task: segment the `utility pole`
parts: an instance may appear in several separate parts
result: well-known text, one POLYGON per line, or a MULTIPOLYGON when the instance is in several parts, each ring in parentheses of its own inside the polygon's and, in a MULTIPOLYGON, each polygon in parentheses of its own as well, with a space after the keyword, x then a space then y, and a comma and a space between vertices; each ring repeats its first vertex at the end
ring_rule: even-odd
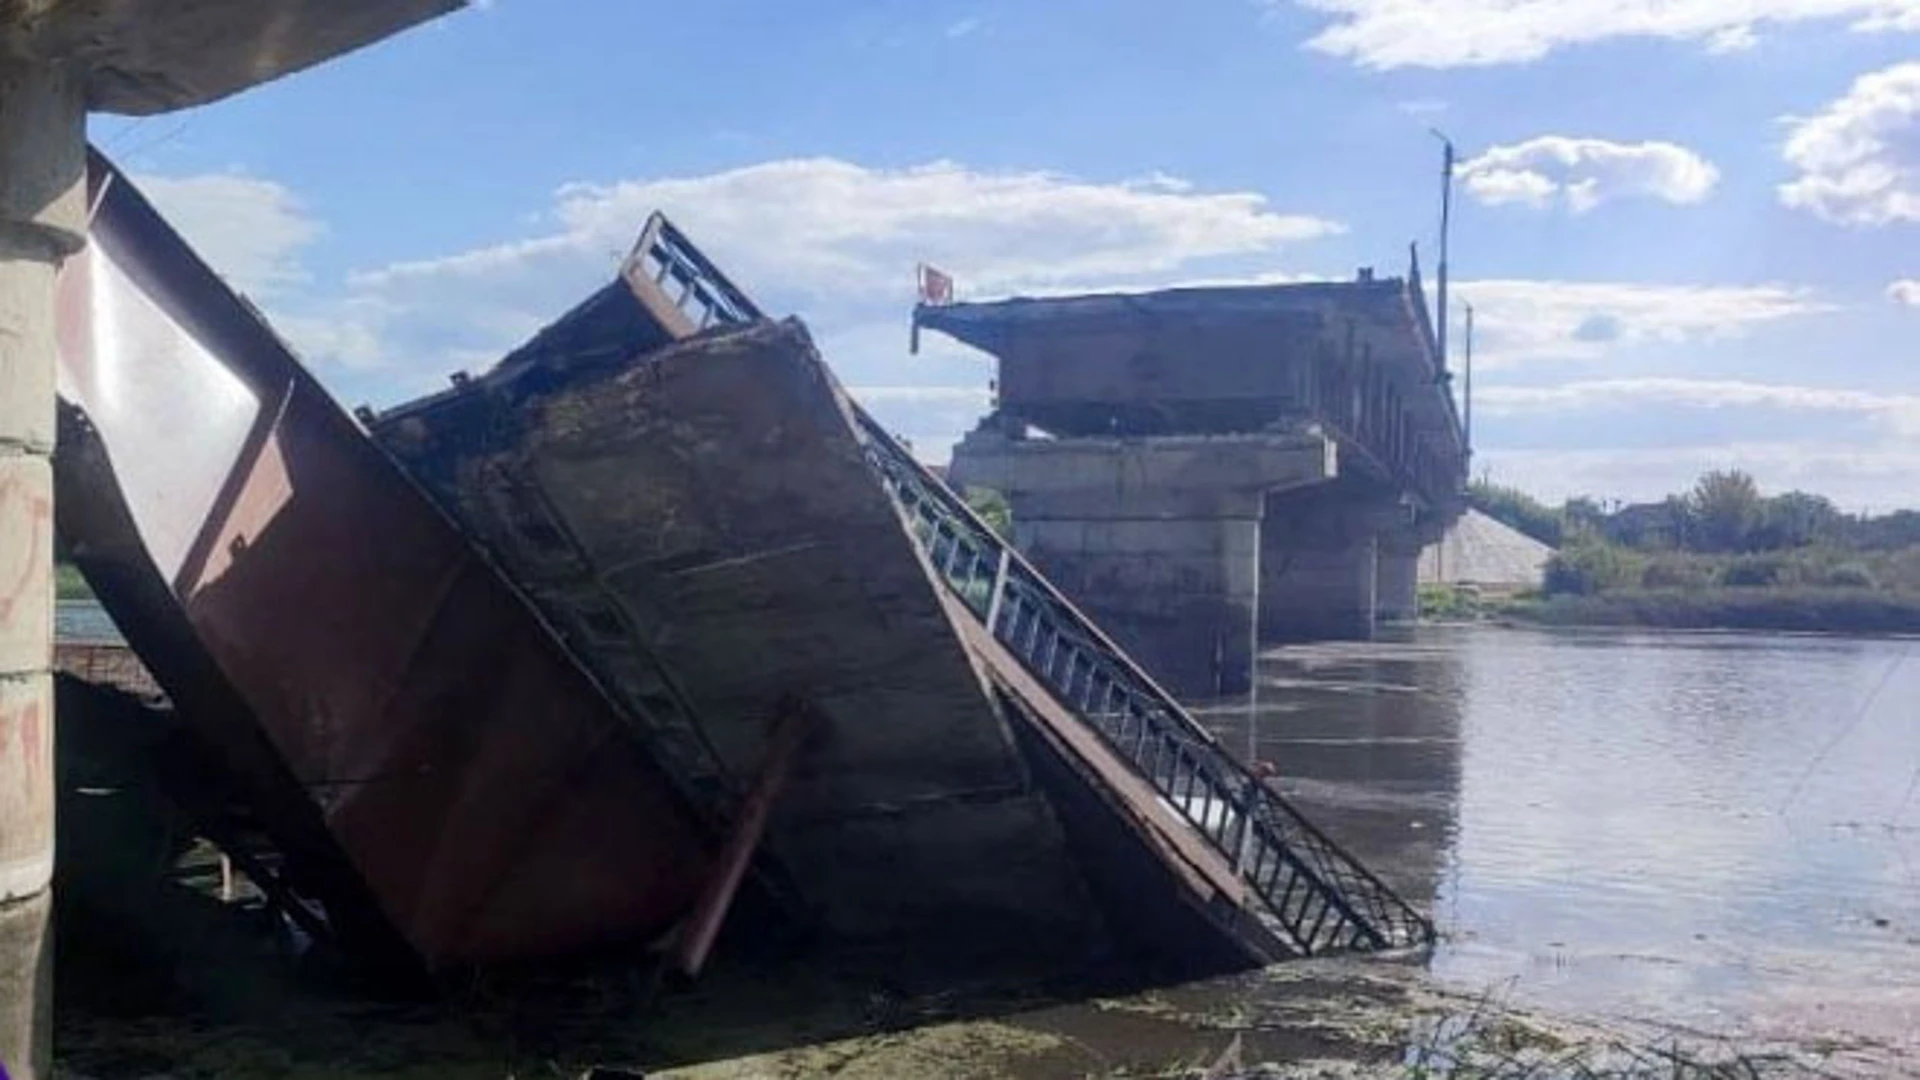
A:
POLYGON ((1443 158, 1437 294, 1438 301, 1437 338, 1437 365, 1439 375, 1443 377, 1447 374, 1448 353, 1447 349, 1449 316, 1448 301, 1450 211, 1451 191, 1456 149, 1450 139, 1437 129, 1430 128, 1430 132, 1443 144, 1443 158))

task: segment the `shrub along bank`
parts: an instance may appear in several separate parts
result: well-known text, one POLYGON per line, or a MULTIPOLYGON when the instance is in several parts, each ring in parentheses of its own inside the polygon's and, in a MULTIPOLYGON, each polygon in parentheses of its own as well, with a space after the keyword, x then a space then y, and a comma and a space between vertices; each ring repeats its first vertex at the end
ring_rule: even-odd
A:
POLYGON ((1871 633, 1920 633, 1920 513, 1901 511, 1877 516, 1844 514, 1823 497, 1803 492, 1764 496, 1751 477, 1736 470, 1704 474, 1689 492, 1654 503, 1606 507, 1591 499, 1572 499, 1554 509, 1516 490, 1479 482, 1470 493, 1474 506, 1560 549, 1547 564, 1540 594, 1501 600, 1435 595, 1432 600, 1436 617, 1502 616, 1559 625, 1629 625, 1686 628, 1736 628, 1871 633))

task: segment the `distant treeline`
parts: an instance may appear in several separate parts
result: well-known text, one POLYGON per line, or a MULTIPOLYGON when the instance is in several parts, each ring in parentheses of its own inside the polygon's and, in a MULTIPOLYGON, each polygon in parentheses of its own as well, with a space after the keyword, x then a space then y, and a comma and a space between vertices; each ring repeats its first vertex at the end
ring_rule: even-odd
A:
POLYGON ((1920 545, 1920 511, 1902 510, 1884 515, 1853 515, 1839 511, 1827 497, 1796 490, 1773 496, 1762 495, 1751 475, 1737 470, 1704 473, 1688 493, 1671 495, 1662 501, 1607 508, 1591 497, 1577 497, 1553 508, 1517 489, 1478 480, 1471 485, 1470 502, 1475 508, 1552 547, 1594 539, 1642 551, 1687 551, 1713 554, 1762 552, 1825 545, 1863 551, 1884 551, 1920 545))
POLYGON ((1469 494, 1473 507, 1559 550, 1546 567, 1542 599, 1516 612, 1546 621, 1675 626, 1920 632, 1920 511, 1865 515, 1843 513, 1824 496, 1798 491, 1763 496, 1750 474, 1732 470, 1705 473, 1688 492, 1650 503, 1608 507, 1591 498, 1575 498, 1553 508, 1513 488, 1477 481, 1469 494))

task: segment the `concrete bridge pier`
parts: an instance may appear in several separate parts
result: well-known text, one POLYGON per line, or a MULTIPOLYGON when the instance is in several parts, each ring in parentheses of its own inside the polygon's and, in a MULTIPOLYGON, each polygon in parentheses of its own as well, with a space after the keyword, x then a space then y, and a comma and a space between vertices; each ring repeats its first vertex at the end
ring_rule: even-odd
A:
MULTIPOLYGON (((1400 557, 1395 548, 1382 548, 1381 533, 1395 525, 1404 512, 1390 496, 1352 493, 1342 485, 1329 485, 1305 491, 1279 494, 1268 500, 1262 535, 1261 570, 1260 639, 1264 642, 1371 639, 1381 612, 1382 569, 1387 570, 1385 584, 1395 592, 1388 599, 1389 610, 1400 596, 1400 557)), ((1410 588, 1417 558, 1406 562, 1406 588, 1410 588)))
POLYGON ((1426 532, 1411 528, 1388 528, 1376 536, 1377 558, 1375 614, 1378 622, 1407 622, 1418 618, 1417 578, 1420 555, 1428 542, 1426 532))
POLYGON ((1322 436, 1268 434, 1115 438, 1018 439, 982 428, 956 447, 950 479, 959 487, 990 487, 1008 498, 1017 547, 1177 697, 1207 697, 1244 693, 1250 686, 1261 590, 1262 519, 1267 493, 1321 482, 1335 470, 1333 445, 1322 436))
POLYGON ((54 442, 55 279, 61 260, 83 246, 85 151, 82 89, 65 66, 9 57, 0 42, 0 1062, 17 1077, 39 1075, 45 1068, 52 1009, 50 932, 54 794, 51 647, 52 490, 49 457, 54 442))

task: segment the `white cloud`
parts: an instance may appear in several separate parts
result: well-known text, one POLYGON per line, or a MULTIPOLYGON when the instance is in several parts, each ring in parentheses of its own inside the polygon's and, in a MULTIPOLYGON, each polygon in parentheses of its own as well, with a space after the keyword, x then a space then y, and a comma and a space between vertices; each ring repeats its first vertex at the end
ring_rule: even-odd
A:
POLYGON ((1515 484, 1550 501, 1581 494, 1643 502, 1687 489, 1698 475, 1710 469, 1740 468, 1754 475, 1764 491, 1799 489, 1820 492, 1849 509, 1882 511, 1912 505, 1912 475, 1920 466, 1920 395, 1837 387, 1678 377, 1644 377, 1575 381, 1553 386, 1476 386, 1475 414, 1486 418, 1476 462, 1499 482, 1515 484), (1505 446, 1501 432, 1550 430, 1639 444, 1651 435, 1658 444, 1562 449, 1549 445, 1505 446), (1672 409, 1702 410, 1722 415, 1699 421, 1701 428, 1719 433, 1723 441, 1669 443, 1664 437, 1677 431, 1672 409), (1782 419, 1782 410, 1809 415, 1782 419))
POLYGON ((168 220, 215 270, 241 291, 257 297, 269 296, 308 279, 300 261, 301 253, 323 230, 288 189, 278 183, 237 174, 224 173, 180 177, 136 176, 134 182, 168 220))
MULTIPOLYGON (((1906 62, 1858 77, 1847 93, 1814 116, 1795 120, 1783 151, 1786 161, 1800 170, 1800 176, 1778 189, 1784 204, 1808 211, 1826 220, 1846 225, 1877 225, 1920 222, 1920 62, 1906 62)), ((1920 29, 1919 9, 1907 12, 1915 29, 1920 29)))
POLYGON ((1601 139, 1547 135, 1508 145, 1496 145, 1458 167, 1457 174, 1468 194, 1488 206, 1515 203, 1544 208, 1559 199, 1577 214, 1613 197, 1646 196, 1678 204, 1697 203, 1709 194, 1718 180, 1718 169, 1694 151, 1669 142, 1618 143, 1601 139))
POLYGON ((1097 183, 1044 172, 988 172, 945 161, 906 169, 874 169, 830 158, 775 161, 702 176, 569 185, 556 193, 545 234, 431 258, 396 263, 353 274, 339 319, 297 339, 318 358, 361 363, 375 352, 383 363, 442 369, 477 352, 501 354, 610 278, 650 212, 663 209, 769 311, 801 311, 825 342, 858 328, 854 348, 827 350, 848 377, 868 379, 866 367, 903 361, 914 264, 927 260, 954 274, 965 294, 1056 291, 1089 282, 1159 280, 1224 259, 1267 258, 1290 244, 1336 234, 1343 226, 1318 217, 1277 212, 1254 192, 1200 192, 1187 180, 1160 174, 1123 182, 1097 183))
POLYGON ((1591 409, 1614 409, 1664 405, 1708 409, 1783 409, 1856 415, 1873 421, 1902 436, 1920 436, 1920 395, 1878 393, 1854 389, 1675 377, 1641 377, 1576 381, 1550 386, 1489 386, 1475 390, 1475 408, 1493 416, 1591 409))
POLYGON ((1719 286, 1537 280, 1485 280, 1458 282, 1454 296, 1476 308, 1475 365, 1492 369, 1545 360, 1593 360, 1620 346, 1719 339, 1740 335, 1755 325, 1831 310, 1804 289, 1775 284, 1719 286))
POLYGON ((1708 37, 1706 45, 1707 51, 1714 54, 1727 54, 1751 50, 1757 46, 1758 38, 1751 26, 1746 24, 1739 24, 1716 31, 1708 37))
POLYGON ((966 17, 948 24, 944 31, 945 36, 951 39, 956 39, 968 36, 978 31, 982 25, 982 21, 976 17, 966 17))
POLYGON ((1508 449, 1486 443, 1476 449, 1475 464, 1498 483, 1511 484, 1551 502, 1579 495, 1647 502, 1689 488, 1702 472, 1736 467, 1752 474, 1764 491, 1804 490, 1824 494, 1848 510, 1882 512, 1912 505, 1912 477, 1920 472, 1920 441, 1892 441, 1876 446, 1838 445, 1826 440, 1812 439, 1594 450, 1508 449))
POLYGON ((1337 234, 1343 227, 1320 217, 1275 213, 1257 193, 1200 194, 1161 175, 1135 183, 1098 184, 1046 172, 982 172, 948 161, 900 170, 873 169, 834 159, 796 159, 766 163, 700 177, 572 185, 561 191, 557 215, 575 244, 625 244, 652 208, 664 208, 743 278, 760 286, 818 295, 901 284, 917 260, 933 261, 956 275, 963 286, 1000 291, 1097 276, 1165 272, 1199 258, 1273 251, 1282 245, 1337 234))
POLYGON ((1439 68, 1529 62, 1564 48, 1622 38, 1644 38, 1697 42, 1718 53, 1750 46, 1758 29, 1817 20, 1842 20, 1857 31, 1911 30, 1920 25, 1920 2, 1913 0, 1524 0, 1294 0, 1301 6, 1331 15, 1334 21, 1308 42, 1309 47, 1377 70, 1411 66, 1439 68))
POLYGON ((1889 284, 1886 291, 1888 298, 1898 304, 1920 307, 1920 279, 1900 279, 1889 284))

